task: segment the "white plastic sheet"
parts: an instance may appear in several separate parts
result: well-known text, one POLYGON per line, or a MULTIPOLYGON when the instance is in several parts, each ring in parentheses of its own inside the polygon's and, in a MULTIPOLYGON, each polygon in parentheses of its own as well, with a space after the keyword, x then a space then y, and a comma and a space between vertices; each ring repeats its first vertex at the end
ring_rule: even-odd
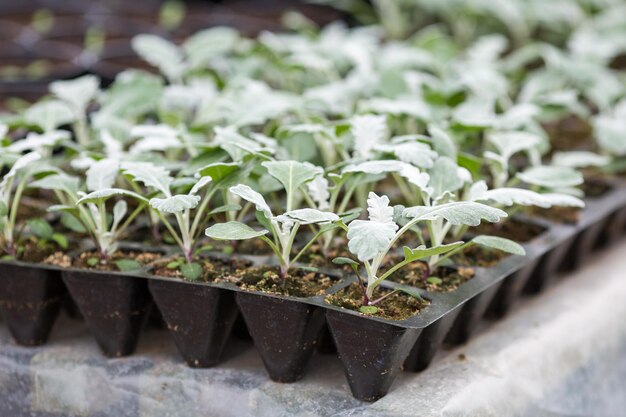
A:
POLYGON ((447 416, 623 416, 626 409, 626 275, 626 246, 625 242, 598 258, 584 269, 562 281, 547 292, 523 303, 509 318, 485 328, 468 345, 444 352, 428 370, 420 374, 401 373, 388 396, 372 404, 358 402, 351 397, 338 360, 334 356, 316 355, 304 380, 294 384, 279 384, 268 381, 258 356, 249 343, 235 340, 228 346, 226 361, 215 369, 188 369, 180 360, 166 331, 151 329, 144 334, 136 354, 127 358, 108 360, 101 356, 83 324, 64 317, 58 322, 47 346, 35 348, 21 348, 11 343, 5 326, 0 323, 0 417, 82 416, 149 417, 187 416, 236 417, 255 416, 447 416))

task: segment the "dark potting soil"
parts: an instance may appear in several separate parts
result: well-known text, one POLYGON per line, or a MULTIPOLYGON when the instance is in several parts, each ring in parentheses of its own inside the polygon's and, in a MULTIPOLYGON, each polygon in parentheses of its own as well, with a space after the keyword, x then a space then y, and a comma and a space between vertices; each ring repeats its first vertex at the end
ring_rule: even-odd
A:
MULTIPOLYGON (((573 224, 577 223, 580 219, 582 209, 573 207, 556 207, 546 208, 530 207, 530 212, 536 215, 558 223, 573 224)), ((580 187, 586 197, 591 198, 597 198, 604 195, 613 189, 611 185, 599 179, 595 179, 586 179, 585 181, 580 187)))
POLYGON ((242 289, 250 291, 257 291, 275 294, 292 296, 297 297, 310 297, 325 294, 327 289, 335 283, 333 279, 324 274, 300 269, 292 269, 284 280, 280 279, 278 268, 266 267, 259 267, 257 268, 249 268, 242 271, 238 284, 242 289))
MULTIPOLYGON (((431 303, 428 300, 417 298, 402 292, 398 291, 379 302, 374 306, 378 309, 374 313, 362 314, 392 320, 404 320, 413 316, 431 303)), ((330 295, 325 298, 326 303, 339 307, 349 309, 354 311, 358 311, 362 305, 363 294, 361 288, 356 282, 334 294, 330 295)), ((390 290, 379 288, 375 293, 374 299, 379 298, 389 293, 390 290)))
POLYGON ((337 257, 355 258, 347 249, 347 242, 342 240, 338 244, 330 247, 325 254, 324 254, 322 245, 316 243, 312 244, 307 252, 299 260, 300 263, 313 267, 334 270, 352 271, 352 268, 348 265, 338 265, 333 263, 332 260, 337 257))
POLYGON ((50 265, 53 265, 64 268, 68 268, 72 266, 71 257, 64 252, 59 251, 50 255, 45 259, 44 259, 42 263, 50 265))
POLYGON ((585 197, 594 198, 600 197, 604 195, 613 189, 611 185, 601 178, 596 177, 594 178, 589 178, 585 177, 585 181, 580 187, 584 193, 585 197))
POLYGON ((552 148, 552 152, 559 151, 567 151, 579 149, 589 149, 593 147, 592 134, 592 128, 587 122, 573 115, 561 119, 553 123, 545 124, 543 126, 550 138, 552 148))
POLYGON ((577 208, 571 207, 559 207, 543 208, 533 207, 528 210, 534 215, 557 223, 566 224, 576 224, 580 220, 581 210, 577 208))
POLYGON ((522 243, 528 242, 534 239, 546 231, 546 229, 542 226, 530 223, 524 222, 514 218, 510 218, 498 223, 490 223, 484 222, 471 230, 477 235, 490 235, 510 239, 522 243))
POLYGON ((250 240, 234 241, 234 242, 223 240, 212 240, 210 244, 203 246, 208 250, 213 250, 228 253, 233 253, 235 252, 242 255, 248 255, 263 256, 270 255, 273 253, 270 247, 266 243, 259 239, 248 239, 250 240))
POLYGON ((102 271, 114 271, 119 272, 120 270, 115 261, 126 260, 134 261, 143 266, 162 258, 162 254, 153 252, 148 252, 126 251, 118 250, 109 256, 107 261, 100 260, 100 254, 96 251, 92 251, 84 252, 74 259, 71 266, 83 269, 86 269, 102 271), (96 259, 99 261, 92 265, 90 259, 96 259))
MULTIPOLYGON (((417 261, 409 264, 392 274, 388 279, 398 283, 424 289, 431 292, 450 292, 456 289, 461 285, 474 277, 475 273, 474 269, 470 267, 460 266, 458 268, 440 267, 431 273, 428 266, 425 262, 417 261), (439 278, 441 282, 428 281, 429 278, 439 278)), ((392 262, 400 262, 402 258, 398 257, 392 262)))
MULTIPOLYGON (((20 243, 17 248, 17 260, 32 263, 39 263, 43 262, 59 248, 55 243, 51 242, 38 241, 36 238, 29 238, 25 241, 20 243)), ((10 256, 4 252, 0 252, 0 257, 10 256)))
POLYGON ((496 265, 510 255, 508 253, 498 250, 492 249, 477 245, 473 245, 452 256, 451 259, 454 264, 467 267, 491 267, 496 265))
MULTIPOLYGON (((193 262, 202 266, 202 275, 195 281, 204 282, 236 282, 247 267, 248 268, 252 264, 250 261, 238 259, 222 259, 210 257, 210 258, 196 260, 193 262)), ((179 267, 184 264, 184 260, 180 258, 161 259, 155 263, 152 273, 158 276, 186 280, 179 267)))

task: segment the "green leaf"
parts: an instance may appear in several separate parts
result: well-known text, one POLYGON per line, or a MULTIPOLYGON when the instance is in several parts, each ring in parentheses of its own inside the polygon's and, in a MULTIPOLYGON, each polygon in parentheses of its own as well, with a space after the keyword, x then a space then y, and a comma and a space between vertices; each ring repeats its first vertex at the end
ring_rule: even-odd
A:
POLYGON ((351 209, 343 213, 340 213, 339 216, 344 223, 348 223, 355 219, 359 218, 361 213, 362 213, 362 208, 358 208, 351 209))
MULTIPOLYGON (((33 132, 29 132, 26 138, 12 142, 6 149, 11 152, 21 153, 27 150, 32 150, 51 149, 61 142, 69 140, 70 134, 66 131, 51 131, 41 134, 33 132)), ((37 165, 31 174, 43 173, 47 170, 51 172, 55 171, 53 167, 47 168, 43 165, 37 164, 37 165)))
POLYGON ((413 218, 418 218, 421 220, 436 220, 439 216, 443 218, 453 225, 459 225, 478 226, 483 219, 493 223, 499 222, 501 218, 508 217, 507 213, 499 209, 475 202, 462 201, 458 202, 453 202, 431 207, 419 206, 408 208, 403 211, 403 216, 413 218))
POLYGON ((515 204, 527 206, 534 206, 546 208, 553 206, 561 206, 584 207, 584 202, 576 197, 564 194, 546 193, 541 194, 533 191, 519 188, 505 187, 488 190, 484 181, 478 181, 471 186, 470 193, 470 199, 474 201, 490 201, 507 206, 511 206, 515 204))
POLYGON ((342 173, 362 173, 374 175, 384 174, 392 172, 397 172, 401 170, 401 165, 398 161, 394 160, 373 160, 355 164, 351 164, 342 169, 342 173))
POLYGON ((377 145, 382 144, 387 134, 387 123, 385 115, 377 115, 367 114, 365 115, 356 115, 351 118, 350 122, 351 126, 350 130, 352 134, 354 142, 354 152, 361 158, 366 159, 371 158, 371 153, 377 145))
POLYGON ((24 112, 24 120, 29 124, 39 126, 45 132, 49 132, 54 130, 61 126, 72 122, 75 118, 74 114, 67 104, 59 100, 48 100, 40 102, 34 104, 24 112))
POLYGON ((436 197, 442 196, 445 192, 449 192, 453 193, 463 187, 464 182, 458 173, 459 168, 453 160, 447 157, 440 157, 435 162, 433 167, 429 171, 430 179, 429 184, 433 189, 433 196, 436 197))
POLYGON ((51 237, 51 239, 57 243, 62 249, 67 250, 69 246, 69 244, 67 238, 63 235, 58 233, 54 233, 51 237))
POLYGON ((112 188, 119 172, 119 162, 112 159, 103 159, 92 164, 86 174, 86 186, 89 191, 97 191, 112 188))
POLYGON ((211 182, 212 182, 212 178, 210 177, 201 177, 193 186, 189 192, 190 195, 195 195, 199 193, 201 189, 205 187, 211 182))
POLYGON ((495 236, 480 235, 472 239, 472 242, 486 247, 503 251, 509 253, 519 255, 525 255, 526 253, 523 247, 517 243, 509 239, 504 238, 495 236))
POLYGON ((88 258, 86 262, 88 266, 93 267, 97 265, 100 261, 98 258, 94 257, 90 258, 88 258))
POLYGON ((4 174, 0 183, 0 191, 4 189, 7 184, 9 179, 15 177, 19 171, 26 167, 31 166, 36 162, 41 159, 41 155, 36 152, 30 152, 26 154, 19 157, 13 164, 11 168, 8 172, 4 174))
POLYGON ((434 285, 439 285, 444 281, 440 278, 436 277, 429 277, 428 279, 427 277, 427 282, 434 285))
POLYGON ((52 226, 45 220, 40 218, 36 218, 28 221, 27 223, 29 227, 33 234, 39 238, 46 240, 50 240, 54 233, 52 226))
POLYGON ((457 160, 458 165, 466 169, 471 173, 473 178, 480 177, 481 173, 482 164, 482 160, 475 156, 468 153, 459 153, 457 160))
POLYGON ((626 155, 626 140, 624 140, 626 133, 626 123, 624 119, 624 114, 626 114, 626 100, 621 100, 614 108, 611 114, 601 114, 593 118, 593 123, 594 131, 598 144, 602 150, 606 151, 612 155, 619 156, 626 155))
POLYGON ((378 308, 374 306, 362 306, 359 308, 359 312, 369 315, 375 314, 378 312, 378 308))
POLYGON ((156 210, 165 213, 177 213, 197 207, 201 199, 198 195, 190 195, 182 194, 180 195, 176 195, 162 199, 160 198, 152 198, 150 201, 150 206, 156 210))
POLYGON ((142 268, 142 265, 138 262, 134 260, 128 259, 123 259, 115 261, 115 263, 118 269, 123 272, 127 272, 134 271, 138 270, 142 268))
POLYGON ((177 80, 182 76, 185 70, 185 65, 182 52, 176 45, 158 36, 149 34, 136 35, 132 40, 132 47, 138 55, 151 64, 155 66, 167 77, 171 80, 177 80))
POLYGON ((50 190, 66 191, 68 190, 71 192, 76 193, 79 189, 79 179, 75 177, 70 176, 66 174, 53 174, 45 177, 39 180, 32 182, 29 186, 32 188, 38 188, 50 190))
POLYGON ((497 148, 499 154, 507 161, 515 154, 522 151, 530 152, 532 151, 536 151, 543 141, 543 139, 538 135, 522 131, 513 131, 509 132, 492 132, 487 136, 487 140, 497 148))
POLYGON ((525 170, 524 172, 517 173, 517 177, 526 183, 543 187, 552 188, 563 188, 577 186, 583 183, 583 177, 581 173, 571 168, 556 166, 535 166, 525 170))
POLYGON ((332 263, 339 265, 354 265, 358 266, 359 264, 358 262, 346 257, 337 257, 332 260, 332 263))
POLYGON ((191 36, 184 42, 182 46, 187 55, 192 68, 203 67, 210 64, 211 60, 233 49, 236 45, 239 39, 239 35, 237 31, 229 27, 219 26, 199 31, 191 36))
POLYGON ((177 269, 181 264, 181 262, 179 261, 174 261, 167 263, 166 268, 169 269, 177 269))
POLYGON ((187 279, 191 281, 196 281, 201 277, 203 270, 201 265, 197 263, 186 263, 180 266, 180 270, 183 276, 187 279))
POLYGON ((307 182, 312 180, 317 176, 323 174, 323 169, 307 162, 289 161, 266 161, 261 164, 267 169, 269 174, 280 182, 285 189, 288 197, 294 196, 299 187, 307 182))
POLYGON ((214 183, 224 186, 226 185, 221 182, 227 182, 238 177, 234 174, 241 170, 241 165, 236 162, 218 162, 216 163, 210 164, 202 168, 197 171, 199 175, 211 177, 214 183))
POLYGON ((420 293, 416 290, 412 288, 406 287, 399 287, 398 290, 410 296, 419 300, 423 300, 423 298, 420 293))
POLYGON ((599 167, 608 165, 611 160, 608 156, 596 154, 596 153, 585 151, 569 151, 567 152, 555 152, 552 157, 552 162, 554 165, 574 168, 599 167))
POLYGON ((255 211, 255 217, 256 219, 262 227, 268 230, 273 230, 273 226, 271 220, 264 215, 261 211, 255 211))
POLYGON ((128 205, 125 200, 120 200, 115 203, 113 210, 113 222, 110 230, 116 230, 119 225, 126 214, 128 209, 128 205))
POLYGON ((205 235, 213 239, 224 240, 245 240, 262 236, 268 233, 268 230, 262 230, 258 231, 253 229, 245 224, 234 221, 224 223, 220 223, 213 225, 205 230, 205 235))
POLYGON ((68 229, 74 232, 79 233, 86 233, 86 229, 85 229, 83 224, 79 221, 77 217, 71 214, 66 212, 62 212, 61 217, 61 224, 68 229))
POLYGON ((99 86, 99 79, 93 75, 86 75, 72 80, 56 81, 50 84, 50 91, 57 97, 72 107, 73 110, 81 114, 85 112, 88 104, 97 94, 99 86))
POLYGON ((112 85, 99 97, 100 110, 95 114, 94 121, 98 128, 111 130, 116 136, 122 132, 125 136, 130 128, 126 120, 131 120, 156 108, 157 103, 161 99, 163 90, 163 81, 160 76, 137 70, 126 70, 119 74, 112 85))
POLYGON ((134 178, 134 180, 142 183, 147 187, 154 188, 166 195, 169 195, 170 191, 170 186, 173 180, 168 170, 164 168, 151 163, 141 162, 130 162, 122 164, 122 168, 125 174, 129 175, 134 178))
POLYGON ((6 204, 2 201, 0 201, 0 217, 8 214, 8 208, 6 204))
POLYGON ((104 189, 92 192, 79 199, 75 204, 97 203, 96 202, 104 201, 111 197, 120 195, 133 197, 141 202, 147 203, 148 201, 146 198, 134 192, 125 189, 115 188, 111 188, 107 189, 104 189))
POLYGON ((261 194, 255 191, 250 187, 246 185, 240 184, 234 187, 230 187, 229 191, 234 194, 255 205, 257 211, 259 211, 263 213, 265 217, 269 218, 273 217, 271 210, 264 198, 261 194))
POLYGON ((464 244, 463 240, 449 244, 445 244, 437 246, 430 248, 426 248, 426 246, 422 245, 414 249, 409 249, 411 248, 405 246, 403 249, 405 260, 410 262, 432 256, 443 254, 455 249, 463 245, 464 244))
POLYGON ((236 204, 226 204, 228 205, 223 205, 216 208, 215 208, 209 212, 209 215, 219 214, 219 213, 235 211, 241 210, 242 208, 240 205, 236 204))
POLYGON ((389 207, 389 198, 385 196, 380 197, 370 191, 368 198, 368 204, 369 220, 353 220, 348 226, 348 247, 351 253, 355 254, 360 261, 364 262, 373 258, 386 250, 398 229, 398 225, 393 220, 393 207, 389 207))
POLYGON ((431 136, 431 141, 434 149, 440 156, 444 156, 449 158, 455 160, 457 156, 457 146, 448 133, 442 129, 434 125, 429 125, 428 130, 431 136))
POLYGON ((296 221, 302 224, 321 224, 335 222, 340 220, 339 216, 331 212, 326 212, 314 209, 308 208, 299 209, 290 211, 281 216, 277 217, 278 221, 283 221, 283 219, 287 219, 291 220, 296 221))

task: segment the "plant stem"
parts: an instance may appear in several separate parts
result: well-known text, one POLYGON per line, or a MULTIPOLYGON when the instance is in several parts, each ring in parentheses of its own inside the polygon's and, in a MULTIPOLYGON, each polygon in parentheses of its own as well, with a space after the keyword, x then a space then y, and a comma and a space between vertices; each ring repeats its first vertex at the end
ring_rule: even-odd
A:
POLYGON ((372 306, 382 301, 388 297, 398 292, 400 290, 396 289, 375 300, 369 302, 369 305, 372 306))
POLYGON ((335 228, 330 228, 332 229, 323 230, 323 229, 318 231, 313 237, 298 253, 293 259, 291 263, 295 263, 301 256, 320 236, 328 232, 335 230, 335 228))
POLYGON ((196 232, 202 229, 201 221, 203 217, 203 213, 206 209, 210 200, 214 194, 218 190, 214 187, 211 191, 206 192, 203 200, 200 206, 196 211, 193 223, 191 227, 190 234, 195 239, 196 232))
MULTIPOLYGON (((136 217, 142 212, 144 208, 143 205, 139 205, 131 214, 132 215, 128 216, 124 223, 120 226, 119 226, 115 232, 115 238, 117 241, 117 239, 125 230, 136 217)), ((157 230, 158 232, 158 227, 157 230)))
POLYGON ((10 240, 12 246, 17 237, 14 236, 16 220, 20 202, 22 194, 25 188, 26 180, 20 181, 13 197, 9 219, 9 223, 5 227, 10 230, 10 240))
POLYGON ((359 286, 361 288, 362 294, 362 306, 366 306, 370 305, 369 296, 368 298, 367 289, 362 278, 358 272, 358 268, 354 268, 355 273, 356 273, 359 286))
POLYGON ((279 262, 281 259, 281 252, 277 245, 271 240, 265 236, 260 236, 259 238, 268 244, 272 250, 277 256, 279 258, 279 262))
POLYGON ((437 260, 433 263, 429 263, 429 267, 432 269, 436 268, 438 264, 454 255, 459 252, 471 246, 475 245, 474 241, 470 241, 454 249, 442 256, 437 260))
POLYGON ((172 237, 176 242, 179 247, 184 251, 184 246, 183 242, 176 231, 175 230, 168 220, 163 216, 161 212, 155 210, 156 213, 158 217, 161 221, 166 227, 170 233, 172 237))

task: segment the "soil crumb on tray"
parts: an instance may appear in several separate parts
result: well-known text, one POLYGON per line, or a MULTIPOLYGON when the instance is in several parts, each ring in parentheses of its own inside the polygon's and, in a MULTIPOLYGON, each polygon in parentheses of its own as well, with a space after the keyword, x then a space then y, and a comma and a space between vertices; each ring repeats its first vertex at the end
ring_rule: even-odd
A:
POLYGON ((34 238, 30 238, 20 245, 20 252, 17 259, 25 262, 34 263, 38 263, 42 262, 51 255, 54 254, 58 247, 55 243, 38 241, 34 238))
POLYGON ((454 290, 474 277, 475 273, 474 269, 470 267, 460 266, 458 268, 440 267, 433 272, 429 271, 429 267, 426 263, 417 261, 409 264, 392 274, 388 279, 398 283, 424 289, 430 292, 449 292, 454 290))
POLYGON ((260 267, 245 270, 241 276, 238 285, 244 290, 265 292, 275 294, 292 296, 297 297, 310 297, 325 294, 327 289, 337 282, 323 273, 301 270, 291 270, 283 282, 280 278, 278 268, 260 267))
POLYGON ((529 212, 534 215, 556 223, 567 224, 575 224, 579 222, 581 214, 581 209, 573 207, 554 207, 548 208, 530 207, 529 212))
POLYGON ((52 254, 42 261, 45 264, 53 265, 64 268, 68 268, 72 266, 72 262, 70 256, 63 252, 59 251, 52 254))
POLYGON ((109 260, 105 261, 101 260, 99 252, 93 251, 84 252, 74 259, 71 265, 78 268, 104 271, 120 272, 117 262, 120 261, 133 261, 143 266, 155 261, 162 257, 162 253, 149 252, 127 251, 118 250, 109 256, 109 260))
MULTIPOLYGON (((237 282, 240 275, 252 264, 249 260, 235 259, 226 259, 210 257, 193 261, 202 267, 202 273, 196 281, 203 282, 237 282)), ((185 280, 184 276, 179 267, 184 264, 184 259, 177 257, 172 258, 162 259, 155 263, 152 272, 155 275, 163 277, 174 278, 185 280)))
MULTIPOLYGON (((367 314, 373 316, 391 320, 404 320, 413 316, 430 304, 428 300, 417 298, 402 292, 398 291, 379 302, 373 307, 377 308, 376 312, 367 314)), ((343 308, 358 311, 362 305, 362 291, 357 282, 345 288, 334 294, 330 295, 325 298, 325 302, 332 305, 343 308)), ((379 298, 389 293, 390 290, 380 288, 375 292, 374 299, 379 298)))
POLYGON ((466 248, 460 252, 452 256, 451 259, 454 264, 467 267, 491 267, 496 265, 501 261, 509 256, 508 253, 495 249, 488 248, 477 245, 473 245, 466 248))
POLYGON ((490 223, 484 222, 471 230, 478 235, 490 235, 505 238, 523 243, 529 242, 540 235, 545 232, 546 228, 542 226, 530 223, 524 222, 514 218, 510 218, 498 223, 490 223))
POLYGON ((273 253, 270 247, 266 243, 259 239, 251 239, 247 240, 237 241, 215 240, 210 242, 211 250, 220 251, 226 253, 236 253, 240 255, 248 255, 261 256, 270 255, 273 253))
POLYGON ((306 265, 318 268, 323 268, 333 270, 343 270, 350 273, 353 269, 348 265, 339 265, 332 263, 332 260, 337 257, 342 257, 353 258, 354 256, 347 250, 347 241, 343 241, 330 247, 325 254, 321 245, 316 243, 312 244, 306 254, 300 258, 299 262, 306 265))

